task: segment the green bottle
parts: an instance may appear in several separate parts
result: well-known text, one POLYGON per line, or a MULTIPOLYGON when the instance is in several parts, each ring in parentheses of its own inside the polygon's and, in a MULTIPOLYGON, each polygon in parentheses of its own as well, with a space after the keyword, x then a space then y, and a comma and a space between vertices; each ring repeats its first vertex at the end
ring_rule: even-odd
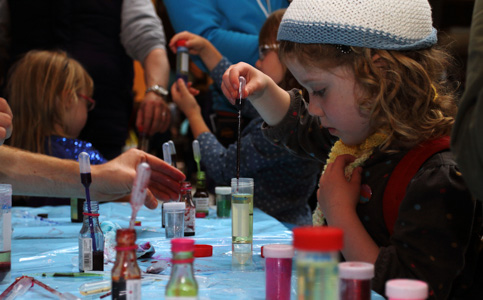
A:
POLYGON ((180 299, 187 300, 193 300, 198 299, 198 285, 194 276, 193 267, 194 255, 193 257, 194 247, 194 240, 187 238, 176 238, 171 240, 171 249, 173 254, 171 276, 166 286, 165 295, 165 299, 168 300, 180 299))

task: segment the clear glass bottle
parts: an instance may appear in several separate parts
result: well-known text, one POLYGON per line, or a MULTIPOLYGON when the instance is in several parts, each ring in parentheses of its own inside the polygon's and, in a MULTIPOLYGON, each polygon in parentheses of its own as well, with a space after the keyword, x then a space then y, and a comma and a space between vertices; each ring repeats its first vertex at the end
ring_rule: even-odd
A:
POLYGON ((96 270, 97 271, 103 271, 104 267, 104 236, 99 223, 99 205, 97 201, 90 201, 90 213, 89 210, 87 201, 84 201, 83 212, 83 224, 79 234, 79 270, 80 272, 96 270))
POLYGON ((165 293, 165 299, 168 300, 180 299, 187 300, 198 299, 198 285, 194 276, 193 267, 194 255, 193 257, 194 247, 194 240, 185 238, 176 238, 171 241, 171 249, 173 254, 172 263, 172 268, 170 278, 166 286, 165 293))
POLYGON ((195 206, 193 202, 191 191, 192 191, 192 187, 190 181, 182 181, 181 184, 181 196, 180 201, 185 202, 186 206, 185 211, 185 225, 184 236, 195 236, 195 216, 196 210, 195 206))
POLYGON ((188 82, 189 66, 189 57, 188 48, 184 45, 186 45, 186 40, 180 40, 176 42, 177 51, 176 60, 176 79, 182 78, 185 82, 186 83, 188 82))
POLYGON ((206 176, 205 172, 201 171, 197 173, 197 177, 196 190, 193 196, 193 198, 195 205, 196 209, 196 213, 204 213, 206 217, 207 216, 209 215, 209 201, 210 203, 209 193, 207 189, 206 188, 206 176))
POLYGON ((141 271, 137 263, 137 258, 136 253, 137 245, 135 244, 136 238, 136 233, 134 229, 118 229, 116 233, 116 259, 111 272, 112 288, 112 299, 129 299, 134 300, 141 299, 141 271))
POLYGON ((296 251, 295 258, 296 263, 297 285, 297 299, 302 300, 316 300, 320 299, 329 300, 339 300, 338 255, 343 245, 343 231, 337 228, 324 226, 320 227, 304 226, 293 229, 293 245, 296 251))

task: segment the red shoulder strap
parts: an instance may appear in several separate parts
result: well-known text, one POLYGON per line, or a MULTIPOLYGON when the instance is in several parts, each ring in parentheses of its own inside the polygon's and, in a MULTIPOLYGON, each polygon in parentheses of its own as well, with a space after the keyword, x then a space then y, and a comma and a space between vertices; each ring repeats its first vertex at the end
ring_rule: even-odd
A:
POLYGON ((450 136, 445 136, 440 138, 424 142, 409 151, 396 166, 391 174, 385 189, 383 200, 383 211, 386 227, 392 236, 394 227, 398 214, 400 204, 405 196, 407 186, 425 161, 434 154, 443 150, 450 148, 450 136))

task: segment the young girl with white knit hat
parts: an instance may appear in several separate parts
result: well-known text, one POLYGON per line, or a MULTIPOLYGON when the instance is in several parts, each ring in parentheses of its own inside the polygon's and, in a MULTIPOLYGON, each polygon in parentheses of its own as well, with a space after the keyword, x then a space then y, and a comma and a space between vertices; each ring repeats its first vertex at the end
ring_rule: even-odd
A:
POLYGON ((223 78, 222 90, 233 104, 238 97, 239 76, 245 76, 247 83, 242 96, 248 98, 265 121, 263 128, 266 137, 300 155, 324 162, 326 167, 319 181, 318 206, 314 214, 314 225, 328 224, 344 230, 344 247, 342 254, 345 260, 375 263, 375 276, 372 282, 374 291, 384 295, 384 283, 391 278, 414 278, 427 282, 430 288, 430 299, 479 299, 483 294, 483 259, 481 252, 482 204, 471 197, 449 149, 449 136, 456 112, 455 95, 446 79, 450 60, 448 54, 437 47, 437 32, 432 25, 431 9, 427 0, 337 0, 294 0, 285 13, 278 32, 280 42, 279 55, 300 84, 309 92, 310 103, 306 102, 298 90, 286 91, 280 88, 267 76, 243 62, 229 68, 223 78))

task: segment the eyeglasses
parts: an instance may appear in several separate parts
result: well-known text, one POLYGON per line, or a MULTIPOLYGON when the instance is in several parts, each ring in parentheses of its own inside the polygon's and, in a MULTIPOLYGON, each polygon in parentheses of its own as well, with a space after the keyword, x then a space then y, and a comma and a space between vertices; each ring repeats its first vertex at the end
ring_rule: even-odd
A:
POLYGON ((277 49, 278 49, 279 45, 277 44, 263 44, 265 45, 260 45, 258 49, 259 55, 259 60, 262 61, 263 61, 265 57, 269 51, 273 51, 277 49))
POLYGON ((95 100, 90 97, 89 97, 85 95, 77 93, 78 97, 85 99, 87 101, 87 105, 88 111, 92 111, 94 108, 96 103, 95 100))

